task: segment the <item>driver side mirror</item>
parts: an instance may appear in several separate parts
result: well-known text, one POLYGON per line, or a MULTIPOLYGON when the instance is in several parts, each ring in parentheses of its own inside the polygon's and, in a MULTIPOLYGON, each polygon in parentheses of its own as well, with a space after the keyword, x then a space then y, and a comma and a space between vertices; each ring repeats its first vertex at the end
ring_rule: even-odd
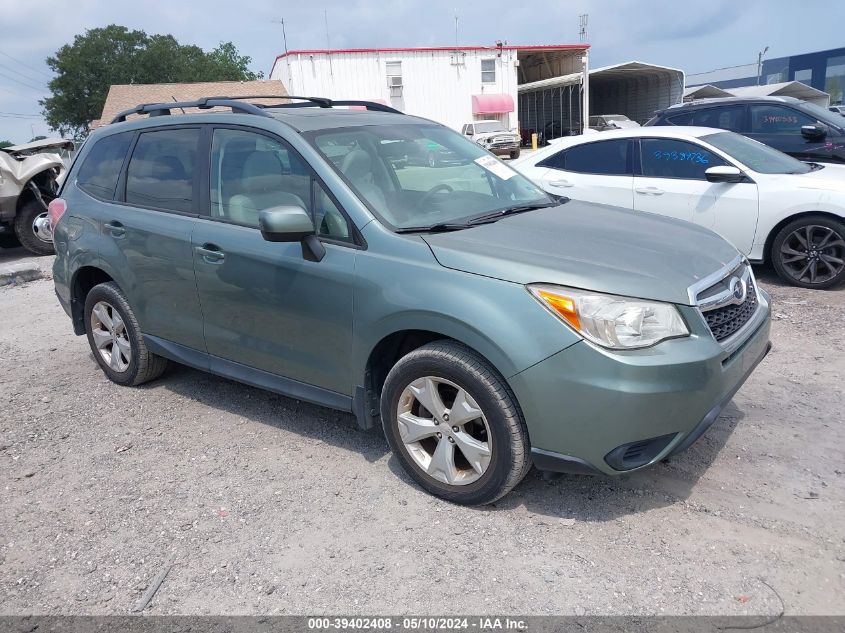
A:
POLYGON ((716 166, 708 168, 705 172, 706 181, 713 183, 736 183, 741 182, 745 179, 745 175, 739 168, 732 166, 716 166))
POLYGON ((814 124, 810 125, 805 125, 801 127, 801 134, 805 139, 815 140, 824 138, 827 134, 827 127, 821 124, 814 124))
POLYGON ((266 241, 275 242, 301 242, 304 259, 311 261, 321 261, 325 255, 325 248, 317 237, 314 225, 310 216, 305 209, 297 205, 283 205, 259 211, 259 226, 262 236, 266 241))

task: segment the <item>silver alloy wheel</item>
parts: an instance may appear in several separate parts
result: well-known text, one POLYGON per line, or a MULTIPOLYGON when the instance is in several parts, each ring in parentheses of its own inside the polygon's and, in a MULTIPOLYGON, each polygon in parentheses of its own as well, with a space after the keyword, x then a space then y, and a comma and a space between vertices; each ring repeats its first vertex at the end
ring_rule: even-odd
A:
POLYGON ((49 217, 47 212, 44 212, 35 217, 32 223, 32 227, 33 233, 40 241, 51 244, 53 241, 49 217))
POLYGON ((131 347, 124 322, 117 310, 107 302, 101 301, 94 305, 91 314, 91 330, 94 343, 102 358, 111 369, 117 372, 123 372, 127 370, 132 358, 131 347))
POLYGON ((427 376, 416 380, 406 387, 399 398, 397 416, 399 435, 408 452, 417 465, 432 478, 451 485, 465 485, 475 482, 487 471, 492 455, 492 436, 484 413, 470 394, 460 386, 443 378, 427 376))

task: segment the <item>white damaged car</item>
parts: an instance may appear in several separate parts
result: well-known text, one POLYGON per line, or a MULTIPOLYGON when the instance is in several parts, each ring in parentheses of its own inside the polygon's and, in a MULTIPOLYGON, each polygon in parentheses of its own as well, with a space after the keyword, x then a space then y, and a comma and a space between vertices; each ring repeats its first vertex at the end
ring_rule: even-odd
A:
POLYGON ((802 162, 768 146, 732 132, 710 128, 673 126, 636 128, 559 139, 550 146, 514 162, 512 166, 552 194, 590 202, 603 203, 631 210, 668 216, 699 224, 720 233, 753 262, 770 262, 785 282, 807 288, 826 288, 845 282, 845 166, 802 162))
POLYGON ((56 195, 61 177, 65 170, 65 163, 59 152, 73 150, 73 141, 53 138, 0 149, 0 247, 13 247, 19 242, 24 248, 37 255, 54 254, 53 243, 47 213, 47 205, 56 195))
POLYGON ((464 124, 461 132, 482 147, 498 156, 509 156, 512 160, 520 157, 520 135, 515 132, 507 130, 499 120, 479 120, 472 123, 464 124))

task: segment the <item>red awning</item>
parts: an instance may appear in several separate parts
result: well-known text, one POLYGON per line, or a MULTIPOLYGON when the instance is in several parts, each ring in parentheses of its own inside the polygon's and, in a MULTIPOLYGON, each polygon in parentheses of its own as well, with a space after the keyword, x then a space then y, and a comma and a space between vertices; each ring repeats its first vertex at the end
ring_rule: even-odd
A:
POLYGON ((472 106, 473 114, 496 114, 514 112, 514 103, 512 97, 508 94, 482 94, 472 96, 472 106))
MULTIPOLYGON (((388 105, 386 101, 382 99, 368 99, 367 101, 373 102, 376 103, 383 105, 388 105)), ((364 106, 359 106, 355 105, 357 106, 349 106, 349 108, 347 109, 354 110, 364 110, 368 109, 364 106)))

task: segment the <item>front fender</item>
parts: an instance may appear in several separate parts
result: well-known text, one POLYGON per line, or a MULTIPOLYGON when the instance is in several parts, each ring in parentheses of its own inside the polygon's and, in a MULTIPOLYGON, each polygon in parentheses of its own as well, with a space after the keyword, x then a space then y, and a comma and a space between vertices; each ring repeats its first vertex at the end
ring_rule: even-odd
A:
MULTIPOLYGON (((438 264, 422 239, 396 239, 391 243, 382 242, 359 254, 356 264, 356 277, 353 349, 353 387, 363 384, 369 356, 383 338, 402 331, 419 330, 432 332, 462 342, 486 358, 505 379, 578 342, 580 338, 542 307, 522 285, 446 268, 438 264)), ((379 236, 373 231, 365 238, 379 243, 379 236)))

